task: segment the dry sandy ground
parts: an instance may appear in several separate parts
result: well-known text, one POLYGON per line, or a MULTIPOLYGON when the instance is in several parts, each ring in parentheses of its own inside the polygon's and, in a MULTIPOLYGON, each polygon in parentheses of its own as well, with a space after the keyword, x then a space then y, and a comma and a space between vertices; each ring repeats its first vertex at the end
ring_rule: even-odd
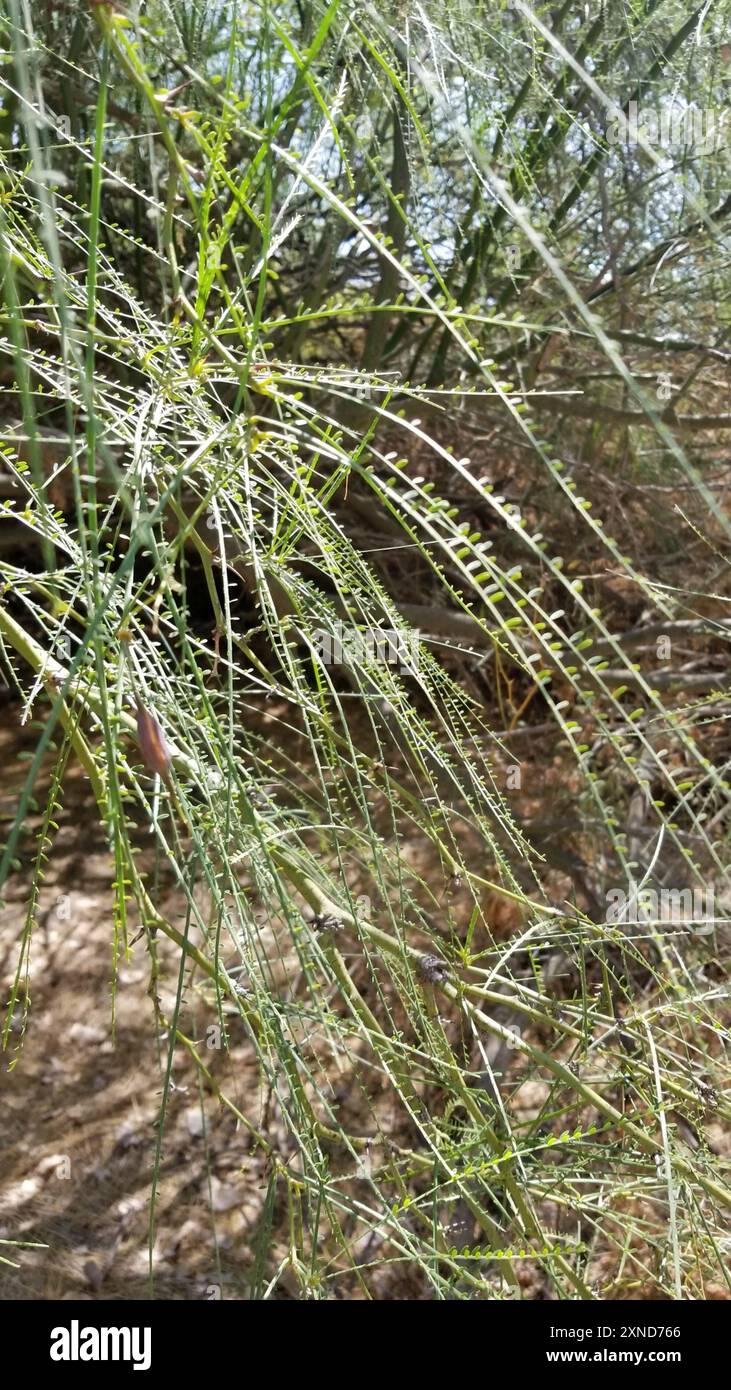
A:
MULTIPOLYGON (((70 763, 64 778, 64 800, 38 903, 30 957, 29 1010, 21 989, 0 1077, 2 1124, 0 1131, 0 1241, 39 1243, 40 1249, 0 1245, 0 1299, 244 1299, 250 1297, 270 1174, 266 1156, 235 1117, 199 1079, 199 1071, 183 1047, 175 1051, 155 1208, 154 1281, 150 1276, 149 1231, 159 1112, 167 1061, 167 1034, 159 1030, 150 989, 150 960, 143 937, 118 964, 113 1018, 112 862, 105 848, 93 797, 81 772, 70 763)), ((289 1164, 297 1153, 269 1091, 262 1085, 256 1054, 232 1005, 226 1008, 229 1048, 215 1046, 216 1005, 209 989, 187 982, 179 1020, 219 1087, 289 1164)), ((42 816, 30 815, 19 853, 21 867, 6 889, 6 906, 0 910, 0 986, 3 1002, 11 995, 28 906, 30 874, 42 816)), ((39 730, 31 727, 18 734, 16 708, 6 706, 0 740, 0 833, 10 825, 39 730)), ((291 1271, 273 1277, 287 1246, 289 1214, 280 1183, 273 1211, 264 1276, 269 1298, 303 1297, 291 1271)), ((179 965, 178 947, 158 936, 158 996, 164 1018, 172 1018, 179 965)), ((424 1297, 424 1288, 404 1269, 387 1264, 370 1277, 374 1297, 424 1297)), ((341 1074, 337 1101, 358 1133, 363 1103, 387 1112, 388 1129, 394 1107, 386 1095, 368 1099, 341 1074)), ((154 897, 165 916, 183 929, 180 902, 160 889, 154 897)), ((332 1280, 328 1298, 363 1297, 355 1281, 347 1275, 332 1280)), ((285 988, 292 963, 272 937, 269 947, 285 988)), ((128 936, 134 942, 138 920, 131 914, 128 936)), ((354 1252, 363 1254, 353 1230, 354 1252)))
MULTIPOLYGON (((149 960, 142 940, 118 972, 115 1034, 112 1038, 111 865, 97 834, 92 799, 81 777, 71 770, 59 831, 41 894, 31 953, 30 1012, 21 1047, 23 1003, 16 1008, 14 1036, 3 1059, 0 1152, 0 1240, 40 1242, 42 1249, 0 1249, 13 1264, 0 1264, 0 1298, 141 1298, 150 1297, 149 1246, 150 1197, 166 1046, 158 1043, 149 983, 149 960)), ((267 1187, 264 1155, 252 1153, 249 1135, 212 1095, 201 1096, 196 1067, 184 1052, 176 1052, 157 1199, 153 1295, 166 1299, 246 1298, 256 1229, 267 1187)), ((250 1045, 232 1029, 230 1054, 206 1049, 208 1013, 204 1000, 186 998, 184 1027, 200 1044, 205 1060, 231 1099, 255 1121, 264 1102, 250 1045)), ((19 873, 0 913, 0 970, 3 1002, 9 997, 28 903, 28 875, 19 873)), ((2 739, 2 826, 6 827, 26 765, 9 728, 2 739)), ((174 983, 177 951, 163 942, 159 950, 165 979, 174 983)), ((173 1005, 170 989, 160 990, 163 1008, 173 1005)), ((29 834, 22 860, 28 862, 34 848, 29 834)), ((278 1296, 289 1296, 285 1277, 278 1296)))

